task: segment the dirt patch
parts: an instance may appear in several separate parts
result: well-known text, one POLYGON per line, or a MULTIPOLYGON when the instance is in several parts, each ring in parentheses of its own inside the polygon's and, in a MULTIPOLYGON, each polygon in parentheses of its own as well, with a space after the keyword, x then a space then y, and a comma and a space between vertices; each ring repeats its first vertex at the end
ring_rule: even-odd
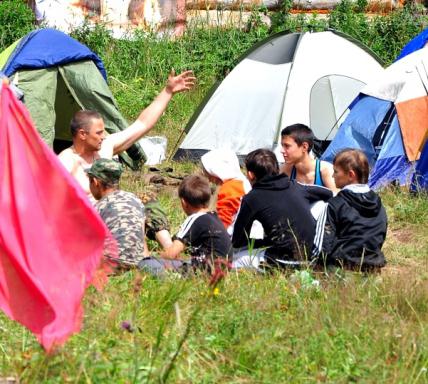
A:
POLYGON ((399 229, 395 229, 391 230, 391 233, 396 240, 402 243, 408 243, 412 241, 413 241, 414 237, 413 231, 411 229, 405 228, 401 228, 399 229))
POLYGON ((413 276, 417 270, 418 270, 417 265, 407 265, 387 264, 382 270, 381 274, 384 276, 394 276, 398 275, 402 276, 404 275, 413 276))
POLYGON ((175 196, 178 188, 184 176, 172 174, 167 172, 150 172, 145 174, 144 175, 144 185, 148 188, 146 189, 152 191, 157 194, 162 193, 170 194, 171 196, 175 196))

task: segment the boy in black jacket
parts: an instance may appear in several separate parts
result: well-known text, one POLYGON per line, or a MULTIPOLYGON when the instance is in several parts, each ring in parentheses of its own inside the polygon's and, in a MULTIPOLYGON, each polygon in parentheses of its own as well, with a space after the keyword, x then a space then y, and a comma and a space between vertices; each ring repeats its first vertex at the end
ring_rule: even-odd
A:
POLYGON ((274 153, 266 149, 258 149, 248 154, 245 160, 245 164, 247 171, 247 176, 252 186, 252 190, 243 197, 238 215, 235 224, 232 240, 232 245, 236 248, 248 246, 251 227, 254 220, 258 220, 262 224, 265 234, 264 239, 255 241, 255 248, 266 248, 265 258, 268 263, 285 266, 294 264, 289 262, 310 260, 315 230, 315 221, 310 212, 310 204, 321 199, 326 200, 332 196, 332 192, 328 188, 313 186, 304 186, 296 182, 290 181, 287 175, 279 173, 279 167, 274 153))
POLYGON ((381 248, 385 240, 387 229, 387 216, 379 196, 367 186, 369 170, 368 162, 364 153, 358 150, 347 149, 338 153, 333 161, 334 177, 337 188, 343 189, 337 195, 329 201, 323 241, 324 264, 331 265, 337 265, 354 270, 369 271, 379 269, 386 264, 381 248))

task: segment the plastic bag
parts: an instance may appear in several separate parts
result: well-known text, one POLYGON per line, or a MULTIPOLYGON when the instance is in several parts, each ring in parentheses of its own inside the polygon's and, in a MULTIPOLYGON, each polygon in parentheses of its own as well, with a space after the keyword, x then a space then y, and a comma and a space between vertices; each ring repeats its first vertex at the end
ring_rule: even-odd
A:
POLYGON ((167 137, 155 136, 153 137, 144 137, 138 141, 143 149, 147 157, 146 165, 153 165, 160 164, 166 157, 167 141, 167 137))

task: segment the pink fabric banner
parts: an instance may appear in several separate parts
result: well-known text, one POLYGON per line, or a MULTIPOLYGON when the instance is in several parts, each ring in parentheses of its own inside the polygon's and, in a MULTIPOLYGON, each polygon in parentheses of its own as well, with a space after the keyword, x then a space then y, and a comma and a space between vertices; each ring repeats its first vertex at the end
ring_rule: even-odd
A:
POLYGON ((24 105, 16 99, 7 85, 3 83, 0 96, 0 284, 0 308, 11 318, 21 323, 33 332, 46 350, 65 342, 70 335, 80 330, 82 319, 81 301, 86 288, 94 278, 102 258, 104 242, 109 233, 106 227, 90 204, 84 192, 62 166, 51 149, 43 142, 35 128, 24 105))

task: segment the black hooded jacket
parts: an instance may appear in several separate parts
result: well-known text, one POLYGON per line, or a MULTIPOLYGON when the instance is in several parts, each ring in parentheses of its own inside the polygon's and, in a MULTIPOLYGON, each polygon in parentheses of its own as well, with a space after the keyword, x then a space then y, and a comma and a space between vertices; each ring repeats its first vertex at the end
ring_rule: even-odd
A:
POLYGON ((296 260, 307 260, 310 256, 315 230, 315 222, 310 212, 310 203, 320 200, 328 200, 332 195, 331 191, 324 187, 312 186, 304 186, 290 179, 284 174, 273 176, 267 176, 256 182, 250 192, 243 197, 234 227, 232 242, 235 248, 249 246, 248 237, 253 221, 257 220, 262 224, 265 234, 264 239, 255 242, 255 248, 268 247, 265 255, 283 259, 296 260))
POLYGON ((384 256, 381 250, 383 244, 385 240, 387 228, 387 218, 386 213, 380 198, 376 193, 372 191, 361 193, 354 192, 348 189, 339 192, 337 196, 331 199, 329 203, 325 228, 323 246, 323 252, 328 264, 343 264, 357 268, 361 266, 363 269, 367 267, 382 267, 386 264, 384 256))

